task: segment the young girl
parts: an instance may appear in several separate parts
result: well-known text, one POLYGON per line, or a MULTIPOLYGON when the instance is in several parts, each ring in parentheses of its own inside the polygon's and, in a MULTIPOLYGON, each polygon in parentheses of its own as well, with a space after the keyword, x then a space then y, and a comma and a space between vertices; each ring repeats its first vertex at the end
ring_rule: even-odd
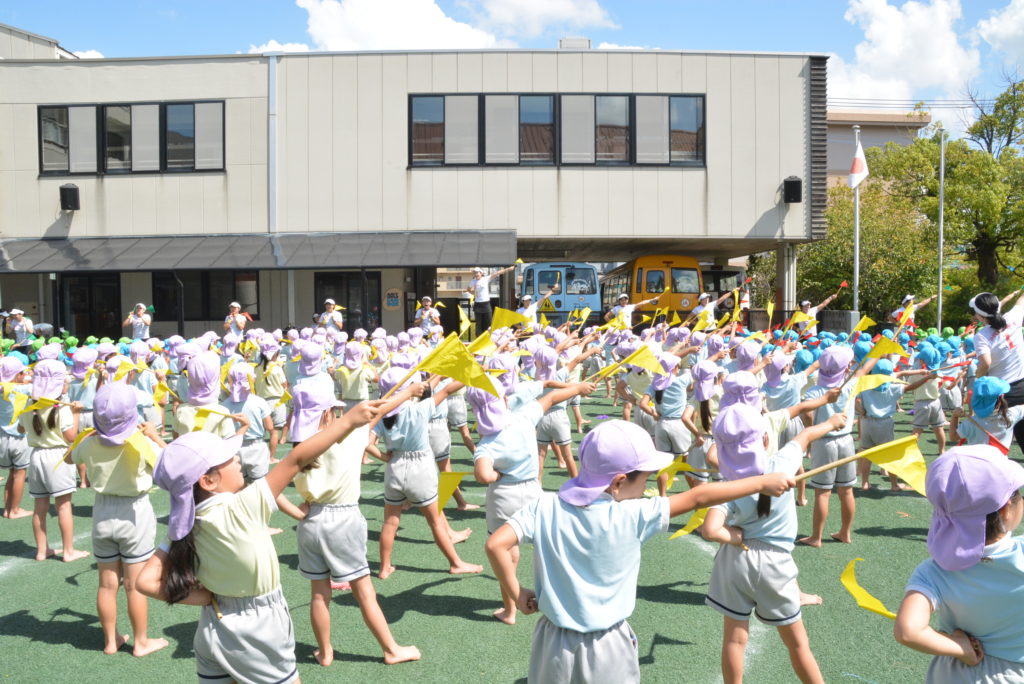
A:
POLYGON ((585 436, 580 448, 580 474, 553 493, 545 494, 525 506, 487 540, 487 554, 505 595, 513 597, 523 614, 544 613, 534 630, 528 678, 531 682, 640 682, 637 639, 626 620, 634 610, 642 543, 668 528, 670 517, 755 493, 779 495, 793 485, 792 478, 778 473, 729 482, 709 484, 669 497, 643 498, 648 477, 671 463, 674 455, 655 451, 651 438, 638 426, 617 419, 603 422, 585 436), (512 550, 521 543, 533 544, 536 591, 519 586, 512 550))
MULTIPOLYGON (((271 416, 273 427, 272 439, 276 436, 276 444, 282 443, 286 437, 288 407, 282 398, 288 387, 279 357, 281 353, 280 345, 273 335, 268 334, 263 336, 260 342, 260 361, 257 365, 254 372, 256 395, 265 400, 271 409, 271 416)), ((272 463, 277 461, 273 449, 270 454, 272 463)))
MULTIPOLYGON (((63 561, 68 562, 88 557, 88 552, 74 549, 74 537, 71 500, 71 494, 76 488, 76 470, 72 465, 62 462, 68 445, 78 434, 81 404, 69 406, 59 404, 23 413, 19 419, 19 430, 26 434, 27 444, 31 450, 28 477, 29 494, 34 499, 33 531, 37 547, 36 560, 44 560, 54 554, 47 541, 46 522, 51 498, 55 499, 63 546, 63 561)), ((66 377, 64 364, 55 360, 44 360, 35 364, 30 402, 45 398, 57 401, 64 392, 66 377)))
POLYGON ((244 478, 247 484, 266 475, 269 468, 271 454, 275 453, 277 448, 276 435, 270 408, 265 400, 252 393, 254 382, 254 372, 252 366, 244 362, 233 363, 228 371, 226 379, 228 395, 220 404, 232 414, 243 414, 249 422, 239 453, 244 478), (270 436, 269 446, 266 439, 268 432, 270 436))
POLYGON ((1002 379, 990 376, 984 376, 975 380, 971 400, 971 407, 974 417, 965 416, 963 409, 959 406, 953 412, 950 429, 952 438, 965 440, 966 444, 991 444, 991 440, 997 440, 1007 453, 1012 442, 1014 425, 1024 418, 1024 405, 1009 407, 1005 395, 1011 391, 1011 385, 1002 379))
MULTIPOLYGON (((857 397, 860 419, 859 436, 861 450, 888 443, 895 439, 894 417, 897 412, 900 399, 908 387, 904 384, 888 382, 878 387, 861 393, 857 397)), ((870 488, 871 460, 862 457, 857 464, 862 484, 862 489, 866 490, 870 488)), ((872 374, 893 375, 894 365, 888 358, 879 359, 872 370, 872 374)), ((891 491, 900 491, 905 487, 894 474, 889 474, 891 491)))
MULTIPOLYGON (((155 551, 156 519, 147 493, 152 485, 151 465, 147 461, 147 454, 140 453, 127 441, 138 428, 137 396, 132 388, 121 383, 108 383, 95 393, 95 433, 88 435, 71 450, 65 461, 86 466, 95 497, 93 508, 92 544, 99 572, 97 608, 104 639, 104 654, 115 654, 127 642, 127 635, 117 633, 117 592, 123 579, 129 616, 133 630, 133 655, 141 657, 165 647, 169 642, 160 638, 150 639, 147 634, 148 599, 137 590, 137 581, 145 563, 155 551)), ((152 423, 144 423, 141 427, 146 438, 151 460, 164 445, 152 423)))
POLYGON ((719 402, 722 395, 721 379, 725 376, 715 361, 725 355, 723 351, 694 365, 691 370, 694 390, 694 394, 681 417, 684 425, 694 436, 692 445, 687 453, 686 462, 698 472, 686 472, 685 477, 691 488, 709 480, 709 473, 699 471, 714 467, 718 464, 709 461, 708 455, 713 444, 712 431, 713 418, 717 415, 719 402), (699 425, 694 421, 699 416, 699 425))
POLYGON ((147 563, 137 585, 144 594, 170 602, 202 606, 194 643, 199 679, 290 683, 298 680, 292 622, 280 584, 280 567, 267 524, 276 507, 275 499, 302 469, 357 427, 371 421, 377 415, 375 406, 366 402, 294 448, 266 476, 245 487, 237 452, 248 426, 243 423, 234 436, 226 440, 205 432, 189 432, 167 446, 153 474, 157 484, 171 493, 171 511, 168 526, 169 544, 162 546, 147 563))
POLYGON ((929 465, 926 478, 927 497, 934 508, 928 535, 928 548, 931 558, 921 563, 912 574, 893 629, 896 641, 917 651, 933 655, 926 682, 1024 682, 1024 635, 1019 626, 1024 603, 1024 538, 1012 536, 1024 516, 1024 507, 1019 490, 1024 484, 1024 468, 1002 455, 997 448, 984 445, 952 447, 929 465), (933 613, 938 613, 937 629, 930 626, 933 613))
MULTIPOLYGON (((824 682, 810 648, 801 617, 801 597, 797 581, 797 569, 792 557, 798 522, 793 494, 788 491, 775 500, 750 495, 708 510, 702 530, 705 539, 723 544, 716 556, 706 599, 707 605, 721 613, 724 619, 722 666, 724 682, 742 682, 744 654, 749 635, 749 619, 753 611, 763 623, 776 626, 789 651, 794 671, 802 682, 824 682)), ((770 472, 795 475, 811 442, 845 426, 847 417, 844 413, 835 413, 825 422, 804 430, 769 458, 767 452, 770 438, 759 410, 739 402, 722 409, 713 425, 720 471, 727 482, 770 472)))
POLYGON ((25 434, 21 432, 14 419, 15 406, 13 398, 17 395, 29 395, 32 387, 24 382, 25 366, 20 359, 14 356, 5 356, 0 361, 0 382, 5 383, 0 395, 0 468, 8 469, 9 474, 4 491, 4 506, 3 517, 13 519, 29 516, 31 512, 21 507, 27 471, 30 463, 30 453, 25 434))
POLYGON ((222 413, 218 400, 220 392, 220 364, 218 355, 212 352, 201 352, 187 362, 187 370, 188 400, 176 409, 174 424, 174 435, 180 436, 192 431, 202 422, 201 431, 211 432, 221 437, 228 437, 234 432, 232 423, 222 413), (209 409, 213 411, 206 413, 205 418, 199 418, 199 409, 209 409))
POLYGON ((366 348, 361 342, 351 341, 344 345, 344 361, 335 367, 332 372, 335 382, 336 394, 344 401, 345 409, 349 410, 358 403, 370 399, 370 384, 378 382, 378 375, 366 361, 366 348))
POLYGON ((906 391, 914 391, 914 413, 912 434, 918 437, 927 429, 931 429, 935 436, 940 454, 945 450, 946 442, 945 425, 946 421, 939 397, 940 380, 936 372, 941 367, 942 359, 937 349, 930 345, 919 347, 916 359, 922 367, 906 375, 917 374, 925 376, 919 381, 911 384, 906 391))

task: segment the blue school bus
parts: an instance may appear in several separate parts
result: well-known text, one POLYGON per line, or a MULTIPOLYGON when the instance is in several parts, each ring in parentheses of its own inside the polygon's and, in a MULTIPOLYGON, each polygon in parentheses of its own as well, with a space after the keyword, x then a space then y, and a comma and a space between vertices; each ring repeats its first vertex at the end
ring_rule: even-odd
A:
POLYGON ((550 323, 557 326, 565 322, 574 310, 592 309, 587 325, 599 322, 601 314, 601 302, 597 269, 590 264, 579 262, 528 263, 522 270, 522 279, 519 289, 519 297, 528 294, 538 301, 551 289, 554 294, 538 306, 538 319, 542 313, 550 323))

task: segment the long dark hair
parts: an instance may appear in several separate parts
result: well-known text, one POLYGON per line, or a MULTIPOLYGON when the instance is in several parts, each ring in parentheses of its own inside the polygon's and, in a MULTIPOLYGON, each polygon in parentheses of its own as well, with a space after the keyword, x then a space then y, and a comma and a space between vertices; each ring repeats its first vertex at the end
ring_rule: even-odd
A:
POLYGON ((1001 331, 1006 328, 1007 322, 999 312, 1000 306, 999 300, 994 294, 987 292, 982 292, 974 298, 974 304, 978 312, 987 320, 989 325, 996 331, 1001 331))
MULTIPOLYGON (((986 533, 986 544, 994 543, 997 539, 1009 531, 1005 527, 999 514, 1002 507, 999 509, 986 515, 986 525, 985 529, 986 533)), ((1006 505, 1017 502, 1021 497, 1020 491, 1015 491, 1008 500, 1006 505)))
MULTIPOLYGON (((194 525, 182 539, 171 542, 168 552, 167 567, 164 583, 164 592, 166 603, 173 604, 182 601, 200 584, 197 575, 200 561, 197 554, 194 535, 196 530, 194 525)), ((211 494, 196 482, 193 486, 193 499, 197 504, 208 498, 211 494)), ((210 475, 215 472, 217 468, 212 468, 205 474, 210 475)))
POLYGON ((712 420, 709 400, 706 399, 699 402, 700 413, 700 417, 703 429, 707 433, 711 433, 712 420))
MULTIPOLYGON (((37 436, 42 435, 43 429, 43 421, 40 417, 38 409, 32 411, 32 422, 33 428, 37 436)), ((48 411, 46 422, 46 426, 52 430, 56 428, 57 411, 55 406, 44 410, 48 411)))

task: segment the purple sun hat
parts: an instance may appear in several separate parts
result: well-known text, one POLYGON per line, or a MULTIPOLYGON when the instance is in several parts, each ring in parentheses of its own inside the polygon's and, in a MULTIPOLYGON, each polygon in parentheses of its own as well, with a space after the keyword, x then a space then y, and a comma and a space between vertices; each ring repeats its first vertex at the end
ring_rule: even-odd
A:
POLYGON ((362 342, 366 339, 368 335, 366 330, 362 328, 357 328, 353 333, 353 340, 362 342))
POLYGON ((720 410, 732 405, 741 403, 753 409, 760 411, 761 403, 761 395, 759 389, 759 384, 755 376, 750 371, 737 371, 728 375, 723 382, 723 393, 720 403, 720 410))
POLYGON ((87 347, 80 347, 72 356, 73 365, 71 371, 72 376, 79 380, 83 380, 88 372, 89 368, 97 361, 98 354, 95 349, 87 347))
MULTIPOLYGON (((391 393, 395 394, 402 391, 411 384, 417 380, 415 375, 411 378, 405 379, 409 369, 392 366, 379 375, 379 386, 381 397, 390 392, 399 383, 403 383, 391 393)), ((385 417, 389 417, 397 414, 401 409, 401 405, 388 413, 385 417)))
POLYGON ((706 347, 708 357, 715 355, 724 348, 725 344, 724 340, 721 335, 713 334, 707 338, 706 347))
POLYGON ((112 354, 116 354, 118 350, 116 346, 113 343, 107 342, 105 343, 101 343, 97 345, 96 349, 100 358, 104 360, 112 354))
POLYGON ((151 351, 149 345, 145 342, 141 340, 137 340, 132 342, 129 348, 129 356, 131 360, 136 363, 146 361, 151 351))
POLYGON ((168 523, 168 535, 172 541, 178 541, 187 535, 195 523, 195 503, 193 495, 193 487, 207 471, 231 460, 241 447, 242 437, 238 435, 223 440, 210 432, 194 431, 182 435, 166 446, 157 462, 153 475, 156 484, 170 493, 171 507, 168 523))
POLYGON ((299 354, 298 371, 301 376, 313 376, 318 374, 322 368, 323 348, 321 345, 310 342, 303 345, 299 354))
POLYGON ((556 379, 557 363, 557 353, 550 347, 546 346, 542 346, 535 351, 533 355, 536 368, 535 378, 539 381, 552 380, 556 379))
POLYGON ((94 402, 94 421, 97 434, 101 442, 106 445, 123 445, 135 430, 139 422, 138 403, 138 396, 135 388, 122 383, 106 383, 96 391, 94 402))
POLYGON ((280 350, 280 344, 276 338, 272 335, 268 334, 262 337, 259 344, 261 354, 266 358, 271 358, 277 354, 280 350))
POLYGON ((195 406, 217 403, 220 389, 220 362, 217 353, 204 351, 188 361, 187 368, 187 373, 189 393, 188 402, 195 406))
POLYGON ((487 368, 504 370, 505 372, 496 376, 496 384, 500 386, 499 392, 505 395, 513 393, 517 384, 519 364, 519 357, 508 353, 504 353, 496 355, 488 361, 487 368))
POLYGON ((363 344, 357 341, 347 342, 344 348, 344 366, 353 371, 357 370, 362 365, 365 355, 365 348, 363 344))
POLYGON ((320 421, 325 411, 337 405, 333 390, 333 384, 309 381, 296 385, 292 390, 293 397, 292 404, 293 409, 288 433, 290 441, 297 442, 304 441, 319 431, 320 421))
POLYGON ((692 367, 691 372, 694 383, 694 396, 699 401, 704 401, 710 399, 714 389, 716 379, 720 371, 720 367, 713 362, 705 359, 692 367))
POLYGON ((37 360, 55 360, 60 358, 63 349, 59 343, 53 343, 41 346, 36 355, 37 360))
POLYGON ((579 449, 579 474, 562 485, 558 493, 559 498, 571 505, 584 506, 592 504, 609 486, 617 475, 630 473, 635 471, 656 472, 670 465, 675 458, 671 453, 657 451, 649 434, 639 425, 616 419, 601 423, 584 437, 579 449))
POLYGON ((741 343, 736 349, 736 357, 738 369, 744 371, 750 370, 756 362, 761 350, 761 345, 752 339, 741 343))
POLYGON ((63 394, 66 371, 64 364, 54 359, 47 359, 36 363, 34 367, 31 395, 33 399, 46 398, 56 400, 63 394))
POLYGON ((948 571, 966 570, 982 560, 986 538, 986 516, 1004 506, 1014 493, 1024 486, 1024 468, 1006 457, 996 448, 986 444, 953 447, 945 452, 928 466, 925 484, 927 497, 934 507, 927 542, 929 552, 938 565, 948 571))
POLYGON ((235 333, 227 332, 222 339, 222 343, 221 354, 224 356, 229 356, 234 354, 240 342, 239 338, 235 333))
POLYGON ((827 388, 838 387, 842 385, 847 371, 854 356, 853 350, 847 346, 831 346, 822 352, 819 360, 818 385, 827 388))
POLYGON ((479 388, 471 387, 466 391, 466 400, 472 406, 476 419, 476 430, 482 437, 500 432, 510 421, 511 415, 504 399, 479 388))
POLYGON ((226 382, 230 398, 232 402, 243 402, 253 393, 254 373, 252 366, 247 363, 239 361, 233 364, 227 372, 226 382))
POLYGON ((658 360, 666 374, 656 374, 652 380, 651 387, 657 391, 668 389, 675 376, 674 372, 681 360, 677 355, 665 352, 658 355, 658 360))
POLYGON ((17 375, 25 370, 26 366, 20 359, 14 356, 5 356, 0 361, 0 382, 12 382, 17 375))
POLYGON ((769 364, 765 367, 766 385, 772 387, 776 387, 780 385, 786 369, 790 364, 792 360, 790 356, 777 351, 772 356, 769 364))
POLYGON ((736 403, 721 409, 713 424, 712 431, 718 454, 720 472, 725 479, 732 480, 763 474, 767 459, 767 455, 763 443, 763 436, 766 430, 765 423, 760 411, 742 403, 736 403))

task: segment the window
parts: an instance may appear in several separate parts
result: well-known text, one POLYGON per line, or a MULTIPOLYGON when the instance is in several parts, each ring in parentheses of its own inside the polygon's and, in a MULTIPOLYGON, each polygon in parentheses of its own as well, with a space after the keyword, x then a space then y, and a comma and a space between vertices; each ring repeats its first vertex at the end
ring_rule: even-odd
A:
POLYGON ((160 122, 160 105, 131 105, 131 170, 136 172, 159 171, 161 167, 160 122))
POLYGON ((69 168, 69 132, 68 107, 41 107, 40 113, 41 172, 67 172, 69 168))
POLYGON ((125 171, 131 169, 131 107, 120 105, 104 106, 104 168, 108 171, 125 171))
POLYGON ((637 96, 635 100, 636 130, 636 164, 668 164, 670 160, 669 139, 669 98, 664 96, 637 96))
POLYGON ((534 273, 533 269, 527 269, 524 274, 523 279, 523 293, 533 296, 535 294, 533 278, 534 273))
POLYGON ((166 166, 168 170, 184 169, 186 170, 194 168, 195 158, 195 129, 194 106, 190 104, 175 104, 166 106, 165 126, 166 166))
POLYGON ((566 271, 566 293, 580 295, 597 293, 596 277, 594 271, 570 269, 566 271))
POLYGON ((596 162, 601 163, 628 163, 630 159, 630 124, 629 97, 623 96, 595 96, 596 137, 595 141, 596 153, 596 162))
POLYGON ((662 293, 665 289, 665 275, 663 270, 657 269, 647 270, 646 283, 646 292, 651 293, 662 293))
POLYGON ((520 96, 519 101, 519 162, 525 164, 554 164, 554 100, 552 96, 520 96))
POLYGON ((412 97, 411 114, 412 153, 411 160, 412 165, 443 165, 445 148, 444 143, 444 98, 439 96, 412 97))
POLYGON ((479 110, 479 97, 475 95, 468 96, 446 96, 444 104, 444 164, 479 164, 478 122, 479 110))
POLYGON ((703 163, 705 159, 704 138, 704 98, 697 96, 670 97, 670 109, 669 118, 670 124, 669 135, 670 159, 671 163, 696 162, 703 163))
POLYGON ((489 164, 517 164, 520 160, 519 148, 520 144, 519 124, 521 115, 519 111, 519 98, 513 95, 485 96, 485 145, 486 153, 485 162, 489 164))
POLYGON ((586 95, 562 95, 561 100, 561 163, 566 164, 593 164, 595 159, 594 116, 595 97, 586 95))
POLYGON ((677 268, 672 268, 672 291, 675 293, 695 293, 699 292, 699 274, 695 269, 677 268))
POLYGON ((560 271, 552 270, 539 270, 537 280, 537 290, 536 294, 541 295, 545 294, 550 290, 554 290, 558 285, 560 288, 561 275, 560 271))
MULTIPOLYGON (((182 281, 184 293, 184 321, 221 321, 227 314, 227 305, 234 300, 241 304, 241 310, 255 320, 259 320, 259 280, 257 271, 179 271, 178 276, 182 281)), ((157 271, 152 274, 154 307, 162 320, 176 320, 178 316, 178 288, 174 273, 170 271, 157 271)))
POLYGON ((639 294, 642 292, 642 285, 644 269, 642 267, 637 269, 636 275, 635 286, 635 292, 639 294))

